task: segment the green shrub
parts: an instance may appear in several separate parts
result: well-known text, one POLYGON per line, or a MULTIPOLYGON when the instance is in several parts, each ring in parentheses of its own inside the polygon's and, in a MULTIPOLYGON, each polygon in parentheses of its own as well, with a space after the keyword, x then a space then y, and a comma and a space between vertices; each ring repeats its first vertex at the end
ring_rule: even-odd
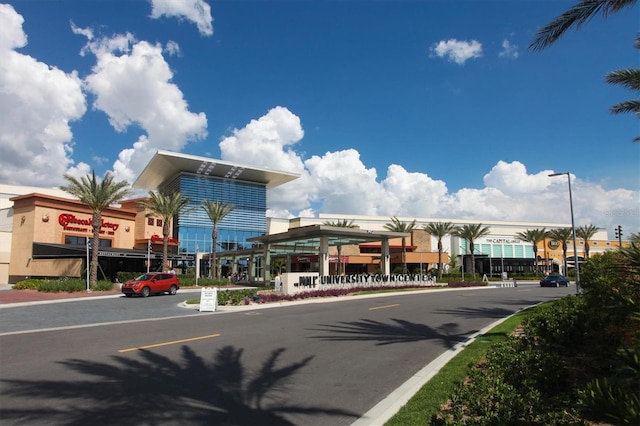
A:
MULTIPOLYGON (((219 279, 212 279, 200 277, 197 284, 201 287, 225 287, 230 285, 229 280, 225 278, 219 279)), ((195 275, 181 275, 177 275, 180 281, 180 285, 184 287, 191 287, 196 285, 195 275)))
POLYGON ((90 288, 94 291, 109 291, 114 290, 114 285, 115 284, 110 281, 102 280, 103 281, 98 281, 95 286, 93 286, 90 288))
POLYGON ((128 281, 132 280, 144 274, 144 272, 133 272, 119 271, 117 274, 117 279, 120 283, 124 283, 128 281))
MULTIPOLYGON (((86 280, 77 278, 71 278, 69 279, 29 279, 18 282, 12 288, 16 290, 22 290, 27 289, 36 290, 40 292, 55 293, 65 292, 70 293, 84 291, 86 291, 87 287, 86 280)), ((92 290, 97 291, 112 291, 115 285, 109 281, 98 281, 96 285, 92 287, 92 290)))
POLYGON ((247 300, 252 300, 257 290, 251 289, 245 290, 228 290, 218 291, 218 305, 238 305, 245 304, 247 300))
POLYGON ((17 290, 37 290, 39 283, 43 280, 37 279, 25 279, 13 285, 12 289, 17 290))
POLYGON ((74 293, 72 292, 86 291, 86 281, 79 279, 64 279, 60 280, 42 280, 38 286, 38 291, 43 292, 57 293, 61 292, 74 293))

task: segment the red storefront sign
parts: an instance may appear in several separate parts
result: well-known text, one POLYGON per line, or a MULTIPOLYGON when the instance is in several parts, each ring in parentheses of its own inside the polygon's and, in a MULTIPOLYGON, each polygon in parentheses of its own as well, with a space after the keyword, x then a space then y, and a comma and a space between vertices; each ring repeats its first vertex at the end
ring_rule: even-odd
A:
MULTIPOLYGON (((70 213, 63 213, 58 216, 58 223, 62 226, 65 231, 82 232, 87 232, 91 231, 92 222, 92 218, 79 218, 70 213)), ((103 234, 114 235, 115 231, 119 228, 119 224, 108 222, 103 217, 100 227, 100 233, 103 234)))

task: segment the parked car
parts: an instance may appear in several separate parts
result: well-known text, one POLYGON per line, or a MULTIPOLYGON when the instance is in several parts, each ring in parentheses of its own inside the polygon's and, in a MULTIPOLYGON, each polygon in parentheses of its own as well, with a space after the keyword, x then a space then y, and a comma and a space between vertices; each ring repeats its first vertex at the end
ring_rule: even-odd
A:
POLYGON ((561 286, 568 287, 569 283, 569 279, 561 274, 550 274, 540 281, 540 287, 559 287, 561 286))
POLYGON ((175 295, 180 285, 179 280, 175 274, 163 272, 161 273, 157 273, 148 273, 140 276, 123 284, 121 291, 126 297, 130 297, 136 294, 147 298, 150 294, 167 293, 171 295, 175 295))

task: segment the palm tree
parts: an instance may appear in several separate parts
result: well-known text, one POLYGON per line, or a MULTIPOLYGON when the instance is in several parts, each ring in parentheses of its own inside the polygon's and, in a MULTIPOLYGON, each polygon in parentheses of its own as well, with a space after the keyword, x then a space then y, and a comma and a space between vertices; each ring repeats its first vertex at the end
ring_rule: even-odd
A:
MULTIPOLYGON (((529 48, 535 51, 540 51, 552 45, 567 31, 572 27, 579 28, 597 14, 601 14, 606 17, 610 14, 618 12, 625 8, 634 6, 638 0, 580 0, 578 3, 538 31, 529 48)), ((636 91, 640 91, 640 68, 629 68, 610 72, 607 76, 606 81, 611 84, 619 84, 636 91)), ((640 115, 640 100, 623 101, 611 107, 610 111, 615 114, 633 112, 640 115)), ((635 48, 640 49, 640 37, 637 37, 635 48)), ((634 142, 640 141, 640 136, 635 138, 634 142)))
MULTIPOLYGON (((322 225, 330 226, 348 228, 358 228, 358 226, 353 223, 353 220, 348 220, 344 219, 339 221, 325 221, 322 225)), ((342 271, 342 260, 341 253, 342 245, 338 244, 336 247, 338 256, 337 275, 341 275, 342 271)))
POLYGON ((523 232, 517 233, 516 236, 524 241, 532 244, 535 262, 536 275, 539 271, 538 256, 538 244, 540 241, 544 241, 548 234, 546 227, 541 229, 529 229, 523 232))
POLYGON ((323 222, 323 225, 336 227, 351 228, 356 228, 359 226, 355 224, 354 225, 353 220, 346 221, 348 220, 344 219, 343 220, 335 221, 327 221, 323 222))
POLYGON ((487 226, 483 226, 480 222, 480 224, 466 224, 460 227, 458 227, 454 230, 453 235, 455 235, 466 240, 469 244, 470 251, 471 255, 471 261, 473 281, 476 278, 475 273, 475 269, 474 240, 475 240, 489 234, 491 229, 487 226))
POLYGON ((220 271, 217 264, 216 254, 217 240, 218 235, 217 231, 219 223, 230 213, 236 208, 233 205, 219 201, 214 202, 207 199, 205 199, 201 207, 203 208, 209 217, 212 223, 212 244, 210 257, 211 263, 210 278, 214 277, 213 270, 215 273, 215 278, 220 278, 220 271))
POLYGON ((438 242, 437 244, 438 250, 438 264, 439 278, 442 278, 443 273, 442 256, 443 249, 442 244, 442 240, 446 235, 450 234, 455 230, 455 226, 450 222, 435 222, 423 226, 423 229, 431 235, 436 237, 438 242))
POLYGON ((157 192, 149 191, 150 198, 140 201, 139 206, 150 211, 149 216, 154 215, 160 216, 163 221, 163 258, 162 263, 164 272, 169 270, 168 253, 168 243, 171 229, 170 222, 182 212, 186 209, 190 202, 190 199, 185 197, 181 192, 176 192, 169 194, 162 192, 157 192))
POLYGON ((585 225, 580 227, 576 229, 576 236, 584 241, 585 250, 584 248, 585 259, 589 259, 589 240, 598 232, 599 228, 591 224, 589 225, 585 225))
MULTIPOLYGON (((416 222, 415 218, 412 222, 403 222, 399 220, 396 216, 391 217, 392 223, 388 223, 384 225, 384 228, 390 231, 395 232, 406 233, 410 233, 416 228, 416 222)), ((402 239, 403 267, 403 272, 405 275, 408 271, 406 261, 406 239, 404 236, 402 239)))
MULTIPOLYGON (((573 232, 571 228, 561 228, 557 229, 553 229, 549 231, 548 237, 562 244, 564 270, 563 274, 567 277, 567 242, 573 237, 573 232)), ((574 246, 574 250, 576 249, 574 246)))
POLYGON ((98 254, 100 239, 100 230, 102 222, 102 212, 107 209, 110 205, 116 203, 125 197, 130 194, 129 183, 125 181, 114 182, 114 176, 107 172, 101 182, 97 180, 94 170, 92 174, 80 178, 79 180, 65 173, 64 178, 69 184, 61 187, 61 189, 74 196, 92 210, 92 245, 90 273, 90 285, 95 286, 97 282, 98 254))

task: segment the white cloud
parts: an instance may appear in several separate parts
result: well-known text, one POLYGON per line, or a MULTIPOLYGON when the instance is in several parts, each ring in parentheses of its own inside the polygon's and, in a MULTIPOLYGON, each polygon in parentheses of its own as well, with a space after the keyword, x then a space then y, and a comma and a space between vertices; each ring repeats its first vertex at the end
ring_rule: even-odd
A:
POLYGON ((174 41, 170 41, 165 44, 165 52, 167 52, 167 54, 171 56, 180 55, 181 51, 180 47, 178 43, 174 41))
POLYGON ((81 35, 85 36, 88 40, 92 40, 94 37, 93 30, 89 28, 81 28, 76 26, 72 20, 70 23, 72 31, 74 34, 81 35))
POLYGON ((524 164, 518 161, 508 163, 504 161, 499 161, 484 178, 484 182, 487 187, 496 189, 505 194, 512 196, 520 196, 524 194, 539 192, 544 191, 551 184, 548 175, 553 172, 546 170, 542 171, 534 175, 529 175, 524 164), (519 179, 514 179, 515 175, 519 179))
MULTIPOLYGON (((306 160, 294 149, 304 134, 298 117, 286 108, 276 107, 260 118, 249 122, 244 128, 235 130, 220 142, 223 159, 300 174, 301 178, 270 191, 268 216, 276 217, 314 216, 320 212, 400 217, 513 221, 561 223, 571 223, 567 179, 550 178, 551 169, 529 173, 522 162, 498 161, 484 177, 484 188, 464 188, 454 193, 449 192, 445 182, 433 179, 427 173, 406 171, 402 166, 393 164, 388 167, 386 175, 379 178, 375 169, 367 167, 361 160, 358 151, 349 149, 312 156, 306 160)), ((590 224, 609 229, 618 224, 633 232, 638 232, 640 191, 622 190, 605 190, 599 185, 584 181, 572 175, 572 184, 576 226, 590 224)))
POLYGON ((173 74, 163 56, 162 46, 158 44, 153 45, 145 41, 135 41, 131 35, 127 34, 92 41, 83 49, 96 55, 97 61, 90 75, 85 78, 85 88, 96 97, 92 108, 105 112, 111 125, 120 133, 131 126, 137 126, 144 131, 133 145, 120 153, 113 167, 117 179, 133 182, 152 154, 159 149, 181 151, 189 141, 206 137, 207 120, 205 114, 191 112, 179 88, 171 82, 173 74))
POLYGON ((157 19, 163 16, 172 17, 176 17, 182 19, 186 19, 196 24, 201 35, 210 36, 213 34, 213 19, 211 13, 211 7, 203 0, 151 0, 152 9, 150 18, 157 19))
POLYGON ((305 208, 313 197, 313 192, 306 191, 308 178, 302 159, 291 147, 300 141, 304 135, 299 117, 283 107, 275 107, 258 119, 251 120, 243 129, 234 129, 231 135, 222 139, 219 145, 222 159, 229 161, 277 170, 301 174, 300 178, 291 186, 287 185, 287 190, 279 188, 268 194, 276 210, 280 205, 295 209, 305 208))
POLYGON ((22 28, 23 18, 12 6, 0 4, 0 99, 0 182, 50 187, 62 183, 62 176, 73 163, 71 156, 73 149, 73 137, 69 123, 81 118, 87 109, 82 87, 82 82, 75 71, 67 73, 55 67, 38 61, 33 57, 19 53, 15 49, 23 47, 27 44, 27 37, 22 28))
POLYGON ((519 55, 518 46, 513 44, 511 44, 509 40, 505 39, 502 43, 502 49, 499 53, 499 57, 502 57, 512 59, 517 59, 519 55))
POLYGON ((475 40, 467 41, 459 41, 455 39, 450 39, 446 41, 442 40, 435 44, 431 47, 432 55, 441 58, 446 58, 450 61, 457 63, 455 64, 463 65, 467 60, 482 57, 483 53, 481 43, 475 40))

